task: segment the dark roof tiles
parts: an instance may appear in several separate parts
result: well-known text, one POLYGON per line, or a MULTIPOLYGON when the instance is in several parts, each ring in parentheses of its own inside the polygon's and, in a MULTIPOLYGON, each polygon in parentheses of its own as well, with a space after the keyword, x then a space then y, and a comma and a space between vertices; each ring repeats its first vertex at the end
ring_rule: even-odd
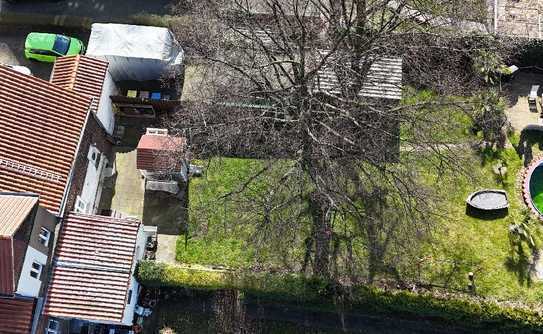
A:
POLYGON ((90 96, 93 100, 91 108, 93 112, 97 112, 98 110, 102 90, 108 67, 108 62, 85 56, 79 55, 74 56, 61 57, 57 59, 54 65, 50 81, 57 86, 72 90, 78 93, 90 96))
POLYGON ((134 257, 138 232, 140 225, 140 221, 129 219, 119 219, 108 217, 76 214, 72 213, 64 220, 55 255, 55 265, 53 272, 44 313, 52 316, 74 318, 96 321, 104 321, 121 322, 126 304, 127 292, 134 264, 134 257))
POLYGON ((77 148, 90 106, 90 98, 35 77, 22 74, 4 66, 0 66, 0 146, 0 190, 19 192, 37 192, 41 197, 40 204, 53 212, 59 212, 63 196, 77 148))
POLYGON ((29 334, 31 330, 32 326, 35 300, 31 298, 18 298, 0 297, 0 334, 29 334))

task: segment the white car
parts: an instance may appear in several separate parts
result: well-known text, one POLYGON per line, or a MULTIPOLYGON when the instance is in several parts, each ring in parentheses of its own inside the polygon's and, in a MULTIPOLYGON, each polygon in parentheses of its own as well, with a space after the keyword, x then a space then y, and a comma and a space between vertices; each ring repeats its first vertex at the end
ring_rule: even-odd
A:
POLYGON ((8 67, 20 73, 27 75, 32 75, 32 73, 30 69, 24 66, 18 65, 13 65, 3 64, 3 65, 8 67))

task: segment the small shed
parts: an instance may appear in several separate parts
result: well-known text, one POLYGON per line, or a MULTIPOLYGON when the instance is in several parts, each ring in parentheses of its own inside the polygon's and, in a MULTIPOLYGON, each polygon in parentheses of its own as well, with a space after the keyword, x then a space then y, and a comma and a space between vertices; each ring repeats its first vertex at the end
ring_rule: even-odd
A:
POLYGON ((93 23, 86 54, 95 57, 103 59, 109 62, 109 70, 115 81, 130 80, 138 81, 157 80, 170 71, 181 72, 184 52, 171 31, 167 28, 135 25, 93 23))
POLYGON ((185 169, 185 157, 186 139, 182 137, 171 136, 166 133, 150 133, 148 128, 148 133, 142 136, 137 147, 137 156, 136 161, 138 169, 144 171, 151 173, 178 173, 185 169))
MULTIPOLYGON (((363 97, 399 101, 402 97, 403 61, 402 57, 386 56, 372 56, 360 61, 371 64, 364 79, 363 85, 358 93, 358 95, 363 97)), ((329 57, 324 66, 318 70, 315 82, 315 86, 316 90, 333 94, 340 94, 342 90, 342 85, 350 83, 341 83, 338 77, 338 72, 344 71, 350 61, 350 55, 343 55, 338 54, 329 57)), ((330 51, 324 50, 319 50, 317 59, 322 60, 329 55, 330 51)))

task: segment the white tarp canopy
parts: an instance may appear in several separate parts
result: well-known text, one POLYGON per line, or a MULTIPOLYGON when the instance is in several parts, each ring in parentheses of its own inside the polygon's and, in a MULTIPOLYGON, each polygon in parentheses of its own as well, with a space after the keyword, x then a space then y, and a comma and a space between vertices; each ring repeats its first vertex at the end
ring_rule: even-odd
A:
POLYGON ((130 80, 142 81, 159 79, 166 72, 180 68, 183 60, 183 51, 170 30, 166 28, 119 24, 111 24, 93 23, 86 55, 104 59, 109 62, 109 70, 115 81, 130 80))

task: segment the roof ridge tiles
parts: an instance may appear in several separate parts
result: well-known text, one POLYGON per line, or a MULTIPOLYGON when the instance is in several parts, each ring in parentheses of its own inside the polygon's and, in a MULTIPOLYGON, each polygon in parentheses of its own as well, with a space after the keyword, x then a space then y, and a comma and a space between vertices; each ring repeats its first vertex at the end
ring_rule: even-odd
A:
POLYGON ((78 269, 86 269, 98 271, 103 272, 130 273, 131 271, 131 266, 129 269, 121 268, 117 266, 108 266, 97 264, 96 265, 73 261, 55 260, 55 265, 60 268, 62 267, 78 269))

